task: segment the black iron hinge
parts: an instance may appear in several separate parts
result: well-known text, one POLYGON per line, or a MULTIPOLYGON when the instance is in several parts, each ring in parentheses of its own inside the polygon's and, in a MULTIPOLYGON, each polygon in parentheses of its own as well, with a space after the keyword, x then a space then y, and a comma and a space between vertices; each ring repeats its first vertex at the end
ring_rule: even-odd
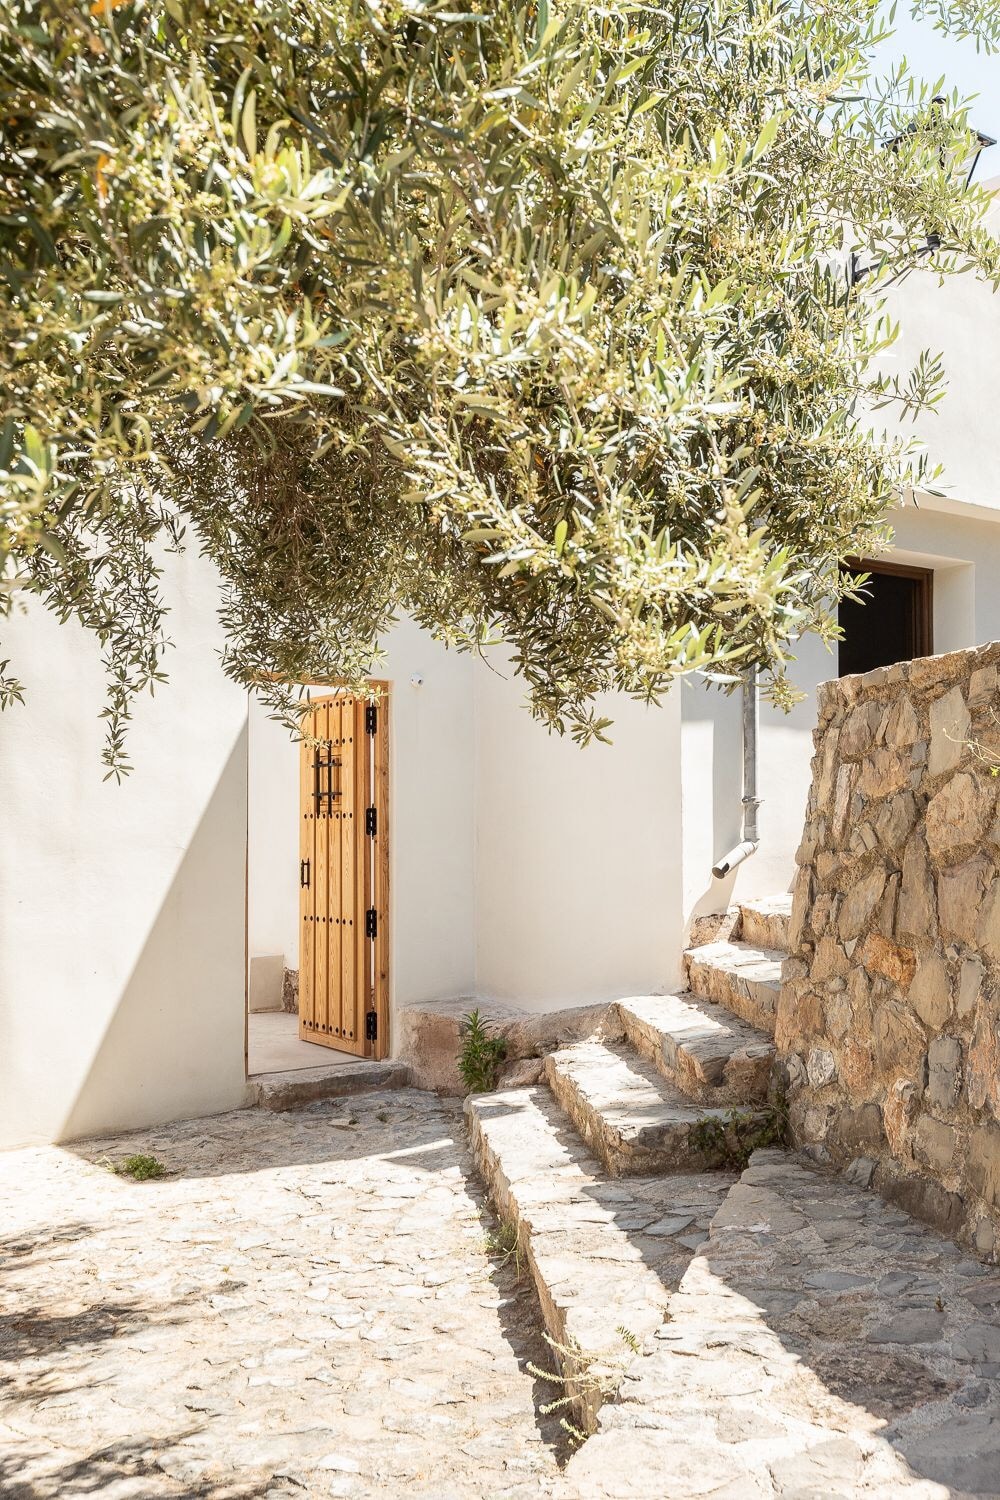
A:
POLYGON ((373 704, 368 704, 365 709, 365 729, 367 734, 371 735, 375 735, 377 731, 377 706, 373 704))
POLYGON ((377 807, 373 805, 366 808, 365 819, 365 829, 367 836, 372 837, 377 836, 377 807))
POLYGON ((377 911, 375 907, 367 909, 365 917, 365 933, 367 938, 373 939, 377 937, 377 911))
POLYGON ((377 1040, 378 1020, 376 1010, 371 1010, 366 1013, 366 1040, 373 1042, 377 1040))

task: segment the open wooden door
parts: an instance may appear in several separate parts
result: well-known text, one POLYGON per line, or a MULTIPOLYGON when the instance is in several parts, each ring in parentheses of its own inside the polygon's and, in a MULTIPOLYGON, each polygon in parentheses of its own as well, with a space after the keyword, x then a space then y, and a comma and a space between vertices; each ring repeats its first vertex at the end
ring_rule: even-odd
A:
POLYGON ((388 701, 384 688, 377 702, 342 691, 312 701, 303 725, 308 737, 300 745, 300 906, 299 1037, 362 1057, 382 1058, 388 1052, 388 701))

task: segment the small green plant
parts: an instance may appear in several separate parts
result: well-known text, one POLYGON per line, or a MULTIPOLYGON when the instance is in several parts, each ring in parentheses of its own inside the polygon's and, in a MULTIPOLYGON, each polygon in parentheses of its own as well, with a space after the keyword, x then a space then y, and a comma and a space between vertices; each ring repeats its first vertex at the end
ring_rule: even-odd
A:
POLYGON ((165 1173, 164 1165, 154 1156, 140 1153, 128 1156, 116 1162, 108 1162, 111 1171, 117 1175, 130 1177, 136 1181, 143 1181, 162 1177, 165 1173))
POLYGON ((507 1045, 503 1037, 490 1035, 477 1007, 463 1019, 462 1042, 458 1064, 460 1073, 469 1093, 490 1092, 495 1088, 500 1065, 506 1057, 507 1045))
POLYGON ((783 1094, 776 1094, 765 1107, 750 1114, 735 1107, 723 1116, 714 1115, 702 1117, 691 1129, 690 1140, 692 1147, 710 1160, 710 1164, 721 1169, 744 1171, 754 1150, 785 1144, 787 1139, 788 1119, 787 1103, 783 1094))
POLYGON ((516 1281, 521 1281, 523 1262, 523 1255, 517 1225, 513 1220, 501 1220, 496 1229, 487 1229, 485 1236, 485 1247, 488 1255, 499 1262, 501 1267, 513 1266, 516 1281))
MULTIPOLYGON (((545 1340, 557 1355, 563 1373, 545 1370, 529 1361, 526 1367, 529 1373, 549 1384, 561 1387, 564 1394, 541 1407, 542 1414, 547 1415, 573 1405, 593 1392, 601 1402, 615 1393, 627 1369, 631 1358, 641 1352, 640 1340, 625 1326, 618 1326, 616 1330, 624 1346, 622 1350, 585 1350, 575 1339, 564 1345, 545 1333, 545 1340)), ((575 1443, 584 1443, 587 1435, 562 1415, 559 1424, 575 1443)))

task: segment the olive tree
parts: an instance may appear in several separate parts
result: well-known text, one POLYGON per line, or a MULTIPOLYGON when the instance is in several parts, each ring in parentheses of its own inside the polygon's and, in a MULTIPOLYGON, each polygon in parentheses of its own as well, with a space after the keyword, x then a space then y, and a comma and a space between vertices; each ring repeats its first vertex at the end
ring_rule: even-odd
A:
MULTIPOLYGON (((997 276, 996 249, 981 225, 985 197, 950 168, 971 143, 962 102, 935 103, 903 73, 877 84, 871 60, 882 33, 874 0, 668 0, 664 3, 506 0, 470 10, 433 0, 9 0, 0 10, 0 341, 5 397, 0 442, 0 609, 32 593, 97 636, 109 676, 107 765, 120 772, 130 701, 161 677, 169 601, 161 573, 167 548, 197 546, 221 574, 226 671, 291 715, 290 683, 331 675, 356 684, 377 664, 378 641, 401 610, 461 650, 505 639, 536 715, 584 740, 604 732, 593 695, 611 688, 654 701, 682 674, 727 680, 755 664, 782 698, 790 644, 804 629, 832 635, 844 555, 877 550, 901 486, 929 481, 921 454, 877 432, 883 404, 915 409, 940 398, 940 364, 930 355, 890 382, 878 361, 894 332, 879 308, 880 290, 921 263, 997 276), (852 249, 863 249, 872 271, 859 285, 846 272, 852 249)), ((966 0, 957 25, 994 42, 993 8, 966 0)), ((3 664, 0 702, 21 696, 15 665, 3 664)))

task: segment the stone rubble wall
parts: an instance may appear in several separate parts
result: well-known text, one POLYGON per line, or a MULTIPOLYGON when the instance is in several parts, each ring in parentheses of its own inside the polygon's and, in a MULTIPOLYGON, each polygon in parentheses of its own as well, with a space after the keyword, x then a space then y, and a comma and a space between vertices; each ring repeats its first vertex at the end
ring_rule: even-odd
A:
POLYGON ((775 1037, 787 1081, 792 1137, 820 1157, 847 1167, 853 1177, 995 1259, 1000 1251, 1000 778, 999 644, 920 659, 821 686, 811 789, 797 877, 775 1037))

